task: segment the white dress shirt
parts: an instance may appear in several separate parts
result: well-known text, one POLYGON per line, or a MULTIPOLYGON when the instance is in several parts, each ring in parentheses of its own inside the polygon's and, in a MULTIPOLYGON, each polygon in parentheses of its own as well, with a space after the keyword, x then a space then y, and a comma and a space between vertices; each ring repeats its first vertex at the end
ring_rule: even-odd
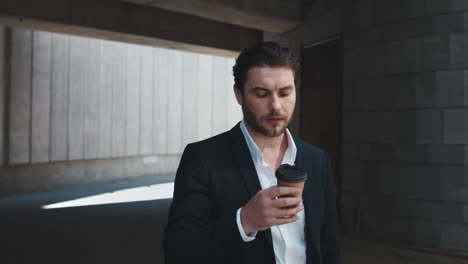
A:
MULTIPOLYGON (((278 264, 301 264, 306 263, 306 243, 304 233, 305 217, 303 209, 298 214, 300 220, 287 224, 270 227, 271 231, 273 243, 276 262, 278 264)), ((274 170, 263 160, 262 153, 250 135, 245 126, 244 120, 242 120, 240 127, 247 143, 260 183, 262 190, 277 185, 277 181, 274 170)), ((294 165, 297 149, 289 130, 284 131, 288 141, 288 146, 281 164, 287 164, 294 165)), ((254 240, 257 232, 247 235, 243 229, 240 219, 240 212, 241 208, 238 208, 236 218, 239 231, 244 242, 248 242, 254 240)))

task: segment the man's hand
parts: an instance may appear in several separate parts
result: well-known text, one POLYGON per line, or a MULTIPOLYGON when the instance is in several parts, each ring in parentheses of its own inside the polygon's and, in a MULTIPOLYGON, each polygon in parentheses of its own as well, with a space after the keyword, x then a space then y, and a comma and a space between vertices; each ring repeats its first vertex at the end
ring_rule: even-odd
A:
POLYGON ((250 200, 247 203, 241 210, 240 214, 242 226, 246 234, 267 229, 272 226, 285 224, 293 222, 299 219, 299 218, 296 214, 305 208, 299 203, 303 200, 299 197, 283 197, 286 196, 291 196, 300 192, 299 188, 274 186, 260 191, 250 200))

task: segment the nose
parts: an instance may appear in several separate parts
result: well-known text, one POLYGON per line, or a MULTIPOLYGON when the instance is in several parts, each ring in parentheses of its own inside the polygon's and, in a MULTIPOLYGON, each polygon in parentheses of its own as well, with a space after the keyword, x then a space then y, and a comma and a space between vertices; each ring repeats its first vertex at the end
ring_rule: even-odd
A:
POLYGON ((280 99, 277 95, 273 95, 271 98, 270 105, 270 109, 271 111, 276 113, 277 112, 281 109, 281 106, 280 99))

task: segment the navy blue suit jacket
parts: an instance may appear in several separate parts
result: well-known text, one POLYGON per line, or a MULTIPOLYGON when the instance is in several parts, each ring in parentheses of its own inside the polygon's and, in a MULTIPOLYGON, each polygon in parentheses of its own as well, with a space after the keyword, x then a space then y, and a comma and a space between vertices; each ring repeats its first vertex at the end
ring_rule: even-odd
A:
MULTIPOLYGON (((236 211, 247 203, 261 188, 250 153, 238 123, 235 127, 229 131, 205 140, 187 145, 182 156, 176 176, 174 196, 164 234, 164 248, 166 264, 187 263, 275 263, 275 259, 270 229, 258 232, 256 239, 250 242, 243 242, 236 223, 236 211)), ((339 250, 337 240, 335 191, 332 179, 329 158, 325 152, 297 138, 293 138, 297 148, 296 165, 306 170, 309 177, 304 187, 303 202, 305 209, 305 230, 307 263, 316 264, 330 264, 339 263, 339 250)))

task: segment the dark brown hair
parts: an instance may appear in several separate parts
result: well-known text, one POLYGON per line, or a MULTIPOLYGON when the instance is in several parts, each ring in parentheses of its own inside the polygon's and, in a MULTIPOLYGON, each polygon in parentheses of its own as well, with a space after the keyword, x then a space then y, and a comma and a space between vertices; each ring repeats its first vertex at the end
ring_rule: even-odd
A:
POLYGON ((297 86, 297 73, 299 70, 299 65, 296 56, 286 47, 281 47, 277 42, 266 41, 258 44, 250 48, 243 50, 236 60, 236 62, 233 68, 233 73, 235 85, 242 93, 243 87, 247 79, 247 72, 253 67, 260 67, 264 66, 269 67, 284 67, 291 68, 293 72, 296 84, 297 86))

